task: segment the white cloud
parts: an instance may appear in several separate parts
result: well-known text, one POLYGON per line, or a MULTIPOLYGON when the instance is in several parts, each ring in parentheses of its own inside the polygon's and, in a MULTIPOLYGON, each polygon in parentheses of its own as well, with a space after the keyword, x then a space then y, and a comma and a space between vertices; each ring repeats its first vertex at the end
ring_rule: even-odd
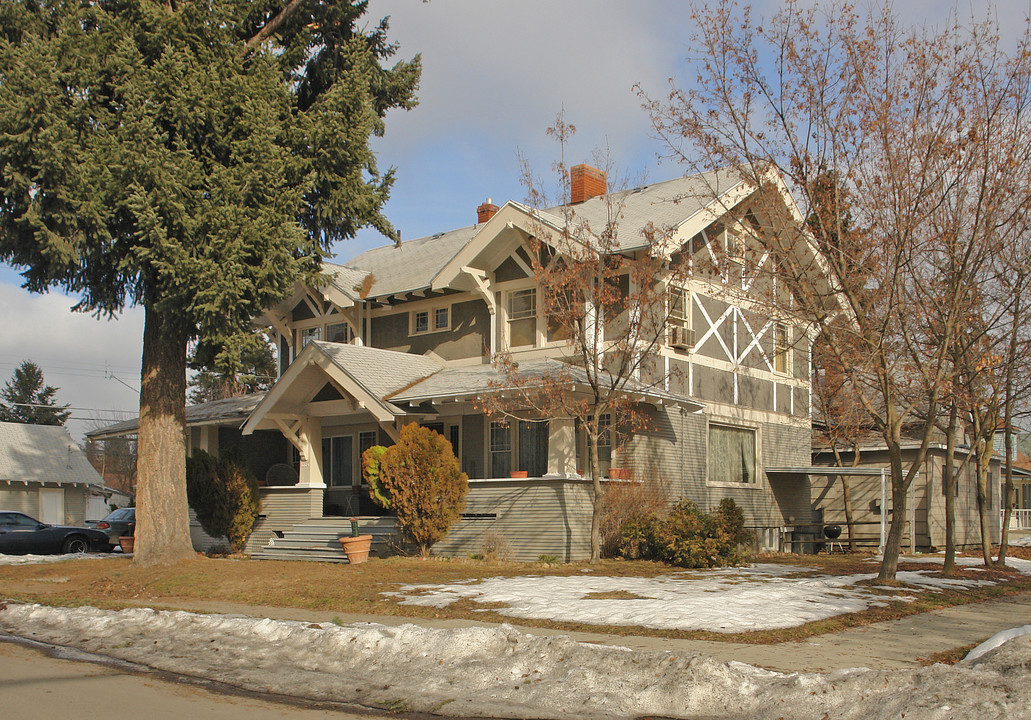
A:
POLYGON ((55 291, 45 295, 32 294, 11 283, 0 281, 0 307, 3 311, 5 344, 0 352, 0 384, 7 382, 16 367, 25 359, 31 359, 42 368, 47 383, 59 388, 56 398, 59 403, 72 405, 76 409, 68 426, 76 439, 95 424, 89 419, 98 418, 110 421, 138 411, 139 394, 117 381, 123 381, 135 388, 139 387, 142 344, 143 312, 137 309, 128 310, 116 320, 104 320, 70 310, 76 299, 55 291), (124 411, 114 415, 110 410, 124 411))

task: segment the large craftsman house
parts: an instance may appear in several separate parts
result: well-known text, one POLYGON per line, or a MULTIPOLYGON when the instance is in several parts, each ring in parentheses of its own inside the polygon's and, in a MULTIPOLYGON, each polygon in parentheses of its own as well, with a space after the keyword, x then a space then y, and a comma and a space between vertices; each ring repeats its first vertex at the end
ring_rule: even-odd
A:
MULTIPOLYGON (((620 211, 619 253, 629 258, 656 250, 655 227, 663 230, 662 252, 696 258, 699 271, 677 280, 656 276, 668 307, 653 358, 625 388, 649 420, 643 429, 598 443, 604 473, 615 481, 659 482, 672 500, 687 498, 708 510, 726 496, 736 500, 765 547, 781 548, 783 530, 810 521, 810 491, 807 477, 774 470, 810 465, 810 339, 804 327, 757 298, 759 285, 770 291, 760 237, 777 221, 766 216, 772 203, 756 201, 758 191, 728 173, 706 173, 607 195, 604 173, 581 165, 573 169, 570 205, 539 212, 514 201, 497 208, 489 200, 477 209, 475 225, 371 250, 341 265, 325 265, 323 287, 302 287, 262 317, 278 338, 279 378, 268 394, 188 408, 190 447, 217 450, 220 445, 241 444, 255 471, 269 482, 251 549, 273 542, 299 524, 330 524, 333 517, 376 513, 362 487, 360 455, 371 444, 389 444, 407 422, 431 427, 449 439, 471 483, 464 518, 434 550, 442 554, 476 553, 488 535, 503 537, 517 559, 536 559, 541 553, 567 560, 588 556, 592 487, 585 475, 585 441, 573 421, 527 417, 505 422, 485 416, 480 399, 501 386, 493 361, 498 352, 509 351, 523 374, 569 371, 570 345, 550 332, 532 267, 532 240, 546 227, 561 229, 564 210, 573 208, 580 227, 602 228, 615 202, 620 211)), ((780 187, 782 219, 798 213, 780 187)))

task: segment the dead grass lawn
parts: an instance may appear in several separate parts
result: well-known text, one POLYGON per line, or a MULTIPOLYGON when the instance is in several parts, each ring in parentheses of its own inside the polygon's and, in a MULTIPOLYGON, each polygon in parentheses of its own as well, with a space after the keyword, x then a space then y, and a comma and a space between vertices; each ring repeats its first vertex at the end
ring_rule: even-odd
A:
MULTIPOLYGON (((195 602, 198 608, 214 603, 280 607, 347 613, 405 616, 415 618, 459 618, 499 622, 512 622, 493 608, 470 602, 459 602, 443 609, 402 605, 382 594, 410 584, 443 584, 502 576, 571 576, 589 572, 603 576, 652 577, 685 571, 656 563, 640 561, 605 560, 593 567, 583 563, 552 564, 452 559, 386 558, 355 566, 308 562, 260 561, 238 558, 209 558, 200 556, 170 567, 136 568, 125 557, 21 566, 0 566, 0 598, 59 606, 89 605, 115 609, 145 604, 154 607, 185 606, 195 602)), ((519 620, 524 625, 579 631, 707 639, 751 643, 771 643, 797 639, 1031 589, 1031 578, 1008 570, 962 570, 962 576, 997 580, 997 586, 936 593, 900 587, 910 599, 793 628, 731 635, 696 631, 653 630, 637 627, 603 626, 548 621, 519 620)), ((878 567, 864 555, 818 556, 779 555, 757 558, 761 561, 803 567, 796 575, 872 573, 878 567)), ((902 564, 899 569, 929 570, 928 564, 902 564)))

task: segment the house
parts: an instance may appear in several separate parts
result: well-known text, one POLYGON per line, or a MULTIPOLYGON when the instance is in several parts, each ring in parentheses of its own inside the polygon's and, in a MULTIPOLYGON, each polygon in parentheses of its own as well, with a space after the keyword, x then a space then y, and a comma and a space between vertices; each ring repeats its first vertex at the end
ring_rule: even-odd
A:
MULTIPOLYGON (((945 549, 946 517, 944 488, 945 444, 932 441, 910 489, 902 544, 903 550, 913 552, 945 549)), ((878 546, 881 528, 891 516, 890 490, 885 491, 879 474, 856 475, 849 478, 851 511, 855 538, 863 546, 878 546)), ((976 470, 972 457, 958 475, 955 492, 955 543, 960 548, 980 548, 981 531, 976 494, 976 470)), ((813 521, 816 526, 837 524, 842 526, 842 542, 847 542, 842 475, 818 475, 818 467, 813 467, 811 476, 813 521)), ((989 519, 989 540, 996 545, 1001 537, 1002 481, 1002 457, 996 454, 989 461, 986 505, 989 519)), ((863 470, 889 470, 888 453, 883 442, 871 439, 858 443, 859 461, 854 465, 863 470)), ((837 464, 831 449, 818 443, 813 448, 813 466, 829 466, 837 464)), ((902 444, 902 465, 908 471, 919 448, 919 442, 909 441, 902 444)), ((855 448, 840 452, 842 465, 852 467, 855 461, 855 448)), ((961 466, 968 450, 964 445, 956 448, 955 468, 961 466)))
POLYGON ((63 426, 51 426, 14 423, 0 423, 0 508, 22 512, 48 524, 69 525, 83 525, 86 520, 95 520, 106 515, 106 502, 100 507, 95 498, 106 499, 107 493, 99 475, 63 426))
POLYGON ((298 524, 332 525, 333 518, 378 513, 362 484, 360 456, 370 445, 392 443, 402 426, 413 421, 436 430, 449 440, 471 482, 464 518, 434 550, 442 554, 476 553, 489 536, 502 537, 518 559, 535 559, 544 553, 567 561, 589 556, 593 489, 585 473, 586 441, 572 420, 522 415, 508 422, 486 416, 482 396, 505 391, 506 378, 491 362, 500 352, 510 353, 522 376, 566 374, 571 394, 581 391, 585 382, 566 341, 552 335, 532 267, 533 237, 546 244, 549 229, 559 233, 571 208, 579 225, 602 228, 615 205, 619 208, 620 241, 611 251, 632 259, 653 251, 690 258, 691 273, 685 277, 658 276, 664 323, 648 361, 623 389, 648 420, 643 427, 598 442, 603 471, 613 481, 657 482, 672 501, 685 498, 708 510, 726 496, 738 502, 765 547, 780 548, 784 530, 810 521, 809 478, 768 472, 768 468, 809 465, 810 431, 810 332, 776 305, 791 301, 771 277, 760 237, 778 222, 800 219, 782 184, 758 190, 728 172, 711 172, 608 194, 604 173, 584 165, 573 167, 570 204, 541 211, 516 202, 481 204, 470 226, 368 251, 343 264, 325 264, 321 287, 301 286, 260 320, 275 331, 279 353, 279 379, 267 394, 187 408, 188 444, 215 452, 231 444, 240 446, 256 474, 268 482, 262 490, 263 510, 248 548, 255 551, 298 524), (662 245, 648 241, 660 227, 662 245))

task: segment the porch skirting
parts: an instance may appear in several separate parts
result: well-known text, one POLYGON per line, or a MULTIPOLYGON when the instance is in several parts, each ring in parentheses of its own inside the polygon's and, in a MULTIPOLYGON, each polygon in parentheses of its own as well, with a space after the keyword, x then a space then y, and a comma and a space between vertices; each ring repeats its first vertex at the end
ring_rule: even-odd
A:
MULTIPOLYGON (((509 560, 535 561, 542 555, 554 556, 560 562, 589 559, 590 553, 590 531, 593 493, 590 481, 577 478, 538 478, 506 479, 471 480, 462 519, 452 527, 449 535, 432 547, 432 554, 440 556, 466 556, 480 554, 489 545, 506 548, 509 560)), ((262 508, 246 547, 248 553, 259 552, 277 532, 292 531, 294 527, 317 520, 310 508, 321 506, 323 489, 293 486, 261 487, 262 508)))

